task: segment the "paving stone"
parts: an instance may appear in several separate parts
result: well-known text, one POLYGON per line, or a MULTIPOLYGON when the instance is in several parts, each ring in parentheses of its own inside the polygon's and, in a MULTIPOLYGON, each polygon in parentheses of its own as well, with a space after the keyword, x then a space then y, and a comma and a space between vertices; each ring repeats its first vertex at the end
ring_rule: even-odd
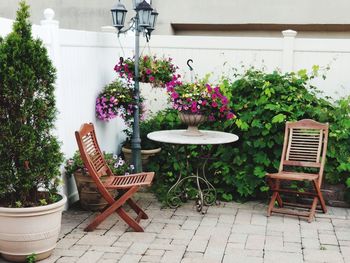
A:
POLYGON ((119 247, 111 246, 113 247, 107 246, 92 246, 87 250, 91 251, 106 252, 117 253, 121 253, 121 254, 125 253, 128 249, 128 247, 119 247))
POLYGON ((132 244, 126 252, 128 254, 136 254, 140 255, 144 254, 147 250, 150 244, 148 243, 146 243, 136 242, 132 244))
POLYGON ((86 251, 87 250, 73 250, 57 248, 53 251, 53 255, 55 256, 72 257, 79 257, 83 255, 86 251))
POLYGON ((306 261, 315 262, 319 262, 336 263, 340 263, 344 262, 343 258, 340 252, 339 251, 327 250, 321 250, 309 249, 305 249, 304 252, 304 258, 306 261))
POLYGON ((101 262, 104 259, 113 259, 117 261, 118 263, 119 259, 124 255, 121 253, 109 252, 105 252, 100 260, 101 262))
POLYGON ((283 238, 284 242, 296 242, 294 243, 298 242, 301 243, 301 236, 299 232, 284 232, 283 234, 283 238))
POLYGON ((59 240, 56 246, 58 248, 62 248, 67 249, 73 246, 79 239, 68 238, 64 238, 64 239, 59 240))
POLYGON ((271 263, 282 263, 280 262, 287 263, 302 263, 303 261, 303 257, 302 253, 292 253, 276 251, 266 251, 264 257, 264 262, 271 263))
POLYGON ((119 263, 137 263, 141 260, 142 256, 143 255, 130 255, 126 254, 124 255, 123 255, 119 261, 119 263))
POLYGON ((160 263, 161 262, 168 263, 176 263, 181 262, 182 257, 183 259, 184 251, 180 250, 175 250, 173 251, 166 251, 161 259, 160 263))
POLYGON ((245 245, 248 235, 248 234, 232 233, 229 237, 228 242, 235 243, 244 243, 245 245))
POLYGON ((245 248, 248 249, 263 249, 265 244, 265 235, 260 235, 250 234, 248 236, 245 248))
POLYGON ((319 234, 320 243, 323 245, 338 245, 338 241, 336 236, 334 235, 336 234, 331 235, 325 234, 319 234))
MULTIPOLYGON (((60 257, 61 256, 55 256, 51 255, 51 256, 47 258, 40 261, 40 263, 53 263, 57 261, 60 257)), ((0 263, 5 263, 6 261, 6 263, 9 261, 2 260, 1 256, 0 258, 0 263)))
POLYGON ((226 263, 261 263, 263 262, 263 258, 255 257, 249 257, 233 255, 224 255, 223 261, 221 262, 226 263))
POLYGON ((283 237, 277 236, 266 236, 265 243, 265 250, 282 251, 284 247, 283 241, 283 237))
POLYGON ((94 263, 96 262, 102 257, 104 253, 103 252, 89 251, 88 251, 76 262, 81 263, 94 263))
POLYGON ((208 239, 200 236, 196 237, 195 235, 188 245, 187 250, 187 251, 194 252, 205 252, 206 249, 208 244, 208 239))
POLYGON ((188 230, 196 230, 200 224, 201 221, 195 220, 194 221, 191 217, 191 219, 187 219, 181 227, 181 229, 188 230))
POLYGON ((339 239, 337 240, 350 241, 350 230, 348 229, 340 228, 336 228, 335 230, 337 238, 339 239))
POLYGON ((156 249, 148 249, 145 254, 145 255, 154 256, 160 256, 164 255, 165 251, 166 250, 156 249))
POLYGON ((155 239, 156 235, 155 233, 135 232, 126 232, 117 240, 120 242, 137 242, 141 240, 146 243, 147 242, 151 243, 155 239))
POLYGON ((145 228, 145 232, 150 233, 160 233, 165 226, 165 223, 159 223, 155 222, 154 224, 153 222, 151 223, 145 228))
POLYGON ((250 224, 252 216, 252 213, 250 212, 245 211, 241 210, 239 210, 236 215, 234 223, 237 224, 250 224))
POLYGON ((221 214, 220 216, 219 214, 218 224, 227 224, 232 225, 234 223, 235 219, 236 218, 232 215, 221 214))
POLYGON ((302 246, 303 248, 312 249, 319 249, 321 245, 318 239, 314 238, 302 238, 302 246))
POLYGON ((163 256, 158 256, 152 255, 154 256, 146 255, 145 255, 141 258, 140 262, 160 262, 162 257, 163 256))
POLYGON ((253 225, 245 225, 237 224, 235 223, 232 228, 232 232, 235 233, 249 234, 264 235, 266 230, 265 226, 253 225))
POLYGON ((97 245, 106 246, 110 246, 119 238, 117 237, 109 236, 91 235, 87 235, 83 237, 75 244, 82 245, 97 245))
POLYGON ((204 217, 201 222, 200 225, 203 226, 215 226, 218 222, 218 218, 210 217, 204 217))
POLYGON ((255 225, 259 225, 266 226, 267 224, 267 219, 266 215, 256 214, 252 214, 251 223, 251 224, 255 225))
POLYGON ((76 262, 80 259, 77 257, 72 257, 66 256, 68 257, 61 257, 55 262, 58 263, 71 263, 76 262))

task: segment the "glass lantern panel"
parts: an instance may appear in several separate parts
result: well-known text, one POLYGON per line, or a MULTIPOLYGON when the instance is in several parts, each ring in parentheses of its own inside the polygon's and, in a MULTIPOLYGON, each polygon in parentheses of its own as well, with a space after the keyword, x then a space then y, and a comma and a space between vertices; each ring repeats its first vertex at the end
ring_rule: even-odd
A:
POLYGON ((146 27, 150 26, 150 22, 151 10, 139 10, 138 14, 139 16, 139 26, 142 27, 146 27))

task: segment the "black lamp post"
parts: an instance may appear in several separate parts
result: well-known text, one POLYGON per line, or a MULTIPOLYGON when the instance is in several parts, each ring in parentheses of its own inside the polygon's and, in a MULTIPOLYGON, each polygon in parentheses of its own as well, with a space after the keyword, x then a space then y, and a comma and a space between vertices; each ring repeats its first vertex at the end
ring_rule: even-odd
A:
POLYGON ((126 15, 127 11, 124 5, 120 3, 120 0, 119 0, 117 4, 113 6, 111 10, 113 22, 113 26, 118 29, 118 34, 127 32, 128 30, 133 29, 135 30, 135 63, 134 90, 135 106, 134 111, 133 132, 131 141, 132 151, 132 158, 135 169, 137 173, 142 171, 141 154, 141 144, 139 124, 140 104, 139 75, 139 37, 141 32, 144 32, 149 39, 151 33, 154 29, 156 21, 158 14, 158 12, 154 9, 144 0, 133 0, 133 5, 136 15, 132 19, 132 23, 129 28, 123 29, 126 15))

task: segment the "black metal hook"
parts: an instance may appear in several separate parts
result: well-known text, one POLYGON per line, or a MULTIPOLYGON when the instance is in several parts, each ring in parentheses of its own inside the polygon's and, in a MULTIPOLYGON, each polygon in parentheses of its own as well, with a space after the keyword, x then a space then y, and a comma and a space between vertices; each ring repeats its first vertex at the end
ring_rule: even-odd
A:
POLYGON ((119 58, 120 64, 123 64, 124 60, 124 58, 122 57, 119 58))
POLYGON ((188 59, 187 62, 187 66, 189 67, 190 71, 193 71, 193 67, 189 64, 194 62, 193 61, 192 59, 188 59))

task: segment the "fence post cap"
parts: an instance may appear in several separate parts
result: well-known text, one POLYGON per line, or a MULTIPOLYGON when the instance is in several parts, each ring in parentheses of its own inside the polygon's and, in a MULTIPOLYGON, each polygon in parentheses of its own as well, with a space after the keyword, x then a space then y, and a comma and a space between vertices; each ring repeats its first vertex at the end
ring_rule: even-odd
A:
POLYGON ((282 31, 283 36, 286 37, 295 37, 297 35, 297 31, 296 31, 290 29, 282 31))
POLYGON ((46 8, 43 13, 45 18, 45 20, 53 20, 53 19, 55 15, 55 14, 54 10, 50 8, 46 8))

